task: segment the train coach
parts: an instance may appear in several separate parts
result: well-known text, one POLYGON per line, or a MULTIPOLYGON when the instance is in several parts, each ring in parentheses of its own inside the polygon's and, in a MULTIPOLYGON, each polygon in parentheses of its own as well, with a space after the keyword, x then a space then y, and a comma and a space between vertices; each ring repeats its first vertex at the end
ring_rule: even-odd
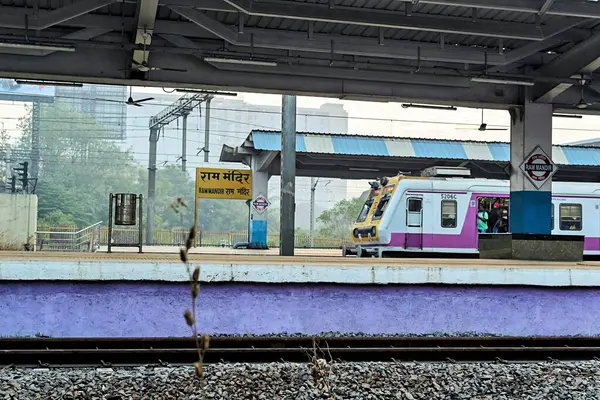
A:
MULTIPOLYGON (((477 178, 472 178, 467 168, 433 167, 423 171, 422 176, 405 176, 385 177, 371 183, 371 190, 353 227, 352 234, 355 249, 344 249, 344 255, 355 252, 359 256, 375 256, 382 257, 406 254, 416 255, 416 253, 435 254, 478 255, 478 211, 485 211, 489 214, 492 208, 498 208, 501 216, 500 229, 494 230, 490 227, 488 232, 501 234, 510 231, 509 220, 509 181, 477 178)), ((564 235, 585 235, 584 255, 600 255, 600 187, 594 183, 552 182, 552 233, 564 235)))

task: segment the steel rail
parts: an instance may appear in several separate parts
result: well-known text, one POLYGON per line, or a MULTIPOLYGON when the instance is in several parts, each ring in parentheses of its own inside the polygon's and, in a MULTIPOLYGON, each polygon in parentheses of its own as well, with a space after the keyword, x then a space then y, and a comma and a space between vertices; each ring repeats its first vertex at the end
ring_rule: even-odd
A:
MULTIPOLYGON (((233 338, 213 338, 204 358, 206 363, 230 362, 308 362, 313 354, 342 361, 364 362, 369 361, 477 362, 484 361, 541 361, 549 359, 566 360, 586 360, 600 357, 600 338, 400 338, 328 338, 237 337, 233 338)), ((191 338, 123 339, 0 339, 0 366, 39 367, 90 366, 95 367, 145 365, 171 365, 190 364, 197 360, 196 344, 191 338)))

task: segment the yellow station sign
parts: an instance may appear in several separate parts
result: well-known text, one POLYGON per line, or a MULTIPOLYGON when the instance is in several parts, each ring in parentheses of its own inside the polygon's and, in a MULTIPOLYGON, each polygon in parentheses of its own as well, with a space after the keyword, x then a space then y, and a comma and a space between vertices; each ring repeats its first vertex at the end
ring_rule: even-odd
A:
POLYGON ((196 198, 229 199, 235 199, 248 200, 252 198, 252 175, 250 170, 241 170, 210 168, 196 168, 196 198))

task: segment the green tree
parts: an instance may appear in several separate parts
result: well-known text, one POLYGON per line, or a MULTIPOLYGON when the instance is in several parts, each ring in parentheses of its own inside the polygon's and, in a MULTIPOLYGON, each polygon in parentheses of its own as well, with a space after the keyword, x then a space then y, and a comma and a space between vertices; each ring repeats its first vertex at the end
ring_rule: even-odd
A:
POLYGON ((244 200, 227 200, 205 199, 199 199, 199 225, 200 229, 210 232, 244 232, 248 230, 249 209, 244 200))
MULTIPOLYGON (((194 200, 195 182, 187 172, 183 172, 179 166, 169 166, 157 169, 156 180, 155 220, 155 229, 169 229, 177 227, 183 227, 187 228, 193 224, 194 210, 194 200), (177 203, 178 199, 182 199, 188 207, 178 207, 176 213, 171 205, 177 203)), ((248 207, 244 201, 238 200, 199 199, 198 208, 199 228, 207 232, 238 232, 247 230, 248 222, 248 207)), ((147 193, 147 171, 140 170, 139 174, 140 187, 143 193, 147 193)))
POLYGON ((356 197, 349 200, 342 200, 338 202, 331 208, 323 212, 317 219, 320 224, 319 235, 323 237, 328 237, 341 238, 346 237, 351 234, 352 226, 358 215, 364 202, 364 198, 360 197, 356 197))
MULTIPOLYGON (((154 225, 156 229, 168 229, 178 227, 184 227, 188 228, 193 223, 194 183, 187 172, 182 171, 180 167, 173 165, 157 169, 156 173, 155 194, 155 209, 154 225), (176 213, 172 206, 176 204, 178 199, 182 199, 188 207, 178 207, 176 213)), ((139 184, 138 191, 143 194, 145 203, 148 201, 146 197, 147 191, 148 175, 148 171, 140 168, 138 180, 139 184)), ((144 205, 144 213, 147 212, 144 205)))
MULTIPOLYGON (((41 160, 37 192, 39 199, 39 216, 42 220, 59 210, 63 215, 70 215, 78 225, 87 225, 101 220, 108 221, 108 196, 110 192, 135 192, 138 168, 129 152, 121 150, 118 145, 108 140, 99 139, 107 130, 90 115, 78 112, 65 105, 55 104, 43 104, 40 109, 40 148, 41 160)), ((31 127, 31 109, 29 113, 20 123, 23 134, 19 144, 21 148, 30 149, 31 127)))
MULTIPOLYGON (((140 193, 144 195, 144 217, 146 213, 148 170, 135 162, 130 152, 122 149, 114 142, 106 139, 106 128, 97 122, 93 116, 79 112, 62 104, 41 105, 40 114, 40 148, 41 158, 39 178, 36 190, 38 195, 40 223, 51 225, 75 225, 84 226, 99 221, 108 222, 108 193, 140 193)), ((194 180, 177 165, 156 169, 155 228, 169 229, 179 227, 188 227, 193 223, 194 209, 194 180), (187 204, 187 208, 179 207, 176 213, 171 206, 181 199, 187 204)), ((199 225, 203 230, 215 232, 246 231, 248 224, 248 207, 243 200, 204 200, 199 201, 199 225)), ((29 114, 20 121, 21 137, 16 145, 22 154, 31 154, 31 109, 29 114)))
MULTIPOLYGON (((9 137, 8 132, 5 128, 4 125, 0 125, 0 177, 4 178, 8 171, 6 171, 8 159, 9 159, 10 147, 9 137)), ((0 181, 0 185, 3 185, 5 183, 2 181, 0 181)))
POLYGON ((59 210, 55 210, 47 214, 43 218, 39 219, 39 225, 47 227, 61 227, 72 226, 76 225, 76 222, 72 215, 66 214, 59 210))
POLYGON ((268 233, 277 234, 280 232, 280 209, 276 208, 271 205, 267 211, 267 229, 268 233))

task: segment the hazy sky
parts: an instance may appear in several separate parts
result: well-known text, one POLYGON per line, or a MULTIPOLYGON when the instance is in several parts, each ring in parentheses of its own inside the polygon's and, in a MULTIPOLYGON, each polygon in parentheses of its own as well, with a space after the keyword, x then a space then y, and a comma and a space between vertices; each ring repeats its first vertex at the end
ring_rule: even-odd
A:
MULTIPOLYGON (((476 129, 481 122, 481 109, 460 108, 456 111, 428 110, 411 108, 407 109, 402 108, 400 103, 386 103, 362 102, 323 98, 299 97, 297 101, 298 107, 318 107, 324 103, 342 103, 349 116, 349 133, 355 134, 430 138, 490 141, 509 141, 509 130, 480 132, 476 129)), ((600 137, 600 116, 585 116, 581 119, 553 118, 553 143, 558 144, 600 137)), ((0 102, 0 127, 4 124, 5 128, 13 135, 17 133, 17 118, 24 114, 24 103, 0 102)), ((507 111, 495 110, 484 110, 483 117, 488 126, 509 128, 509 116, 507 111)), ((257 94, 240 93, 238 97, 250 103, 274 105, 281 105, 281 96, 257 94)), ((164 93, 162 89, 150 88, 135 88, 136 92, 164 93)))

